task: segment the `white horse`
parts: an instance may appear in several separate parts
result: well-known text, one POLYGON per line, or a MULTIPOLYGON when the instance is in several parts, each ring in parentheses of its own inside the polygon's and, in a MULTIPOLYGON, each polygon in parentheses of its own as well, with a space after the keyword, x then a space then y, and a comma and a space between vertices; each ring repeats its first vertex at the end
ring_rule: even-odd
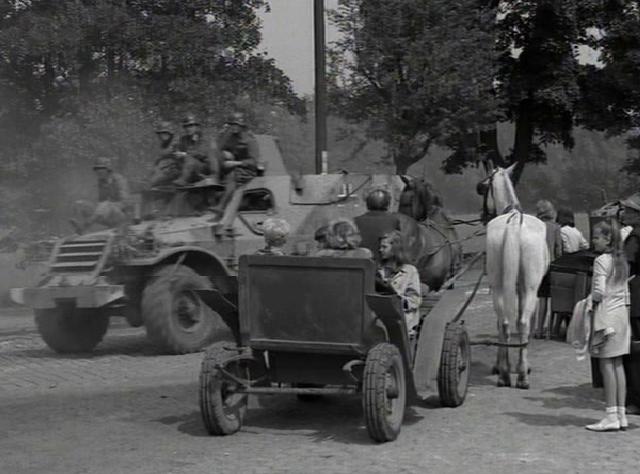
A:
POLYGON ((493 297, 493 303, 498 319, 497 323, 499 336, 497 362, 494 369, 498 374, 498 386, 511 386, 509 355, 508 345, 519 346, 519 357, 516 388, 529 389, 529 366, 527 356, 531 319, 537 308, 537 290, 548 268, 550 259, 546 242, 546 225, 536 217, 522 213, 510 176, 515 164, 506 169, 498 167, 478 186, 478 192, 485 195, 486 203, 491 196, 497 217, 493 218, 487 225, 486 248, 486 269, 493 297), (509 326, 515 320, 519 339, 518 344, 511 344, 509 326))

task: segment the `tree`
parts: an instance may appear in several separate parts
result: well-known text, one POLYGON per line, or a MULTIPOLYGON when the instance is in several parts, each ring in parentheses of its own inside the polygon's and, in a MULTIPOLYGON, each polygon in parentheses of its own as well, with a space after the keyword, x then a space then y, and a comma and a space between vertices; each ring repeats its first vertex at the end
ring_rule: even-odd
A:
POLYGON ((342 36, 333 46, 330 56, 331 103, 335 111, 353 121, 366 123, 368 137, 385 141, 398 173, 404 173, 410 165, 421 159, 433 144, 456 146, 462 151, 466 138, 481 126, 496 123, 497 111, 493 85, 495 66, 493 59, 493 28, 495 9, 487 1, 473 0, 340 0, 338 8, 331 16, 342 36))
POLYGON ((623 170, 632 175, 640 175, 640 89, 637 84, 640 72, 640 1, 631 1, 610 0, 601 2, 594 2, 590 10, 594 28, 588 38, 590 46, 599 52, 599 64, 588 66, 581 78, 580 85, 584 99, 581 105, 580 123, 591 129, 607 132, 608 136, 621 135, 626 137, 630 153, 623 170))
POLYGON ((0 10, 0 182, 21 179, 32 185, 39 180, 46 181, 45 169, 56 171, 69 168, 72 163, 88 164, 98 153, 107 153, 126 164, 152 160, 152 123, 161 117, 175 119, 188 110, 198 114, 206 126, 221 125, 230 110, 240 105, 250 110, 255 106, 274 105, 298 114, 304 113, 304 101, 294 94, 289 78, 276 66, 274 61, 257 51, 261 24, 256 10, 268 8, 267 0, 13 0, 1 2, 0 10), (150 136, 132 138, 131 133, 144 133, 150 136), (142 122, 132 127, 132 116, 142 122), (136 151, 134 144, 149 148, 136 151))
POLYGON ((577 105, 581 99, 578 85, 579 67, 576 47, 581 40, 582 26, 578 21, 577 0, 509 0, 500 2, 499 20, 497 24, 499 57, 498 82, 506 119, 515 123, 514 144, 509 161, 518 163, 515 181, 517 182, 525 164, 545 161, 545 155, 540 146, 558 143, 570 149, 574 143, 572 132, 577 105))

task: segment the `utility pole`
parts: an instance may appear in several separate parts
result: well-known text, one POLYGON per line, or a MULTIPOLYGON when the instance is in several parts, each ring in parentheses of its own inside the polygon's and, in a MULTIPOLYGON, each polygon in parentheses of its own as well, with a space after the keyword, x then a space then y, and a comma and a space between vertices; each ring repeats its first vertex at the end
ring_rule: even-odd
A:
POLYGON ((314 0, 314 46, 315 68, 315 170, 316 174, 326 174, 328 170, 327 129, 327 97, 326 74, 325 37, 324 10, 324 0, 314 0))

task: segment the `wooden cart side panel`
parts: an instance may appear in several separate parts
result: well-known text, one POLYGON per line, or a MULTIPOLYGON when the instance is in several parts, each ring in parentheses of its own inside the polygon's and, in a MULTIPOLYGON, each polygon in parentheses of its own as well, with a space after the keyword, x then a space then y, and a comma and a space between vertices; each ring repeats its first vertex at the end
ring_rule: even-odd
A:
POLYGON ((240 332, 243 345, 253 346, 253 340, 263 349, 270 344, 276 344, 272 349, 305 352, 315 352, 319 343, 329 352, 362 354, 366 352, 367 334, 374 322, 374 317, 366 302, 365 294, 373 291, 374 285, 375 267, 372 261, 365 259, 274 256, 247 256, 240 258, 240 332))

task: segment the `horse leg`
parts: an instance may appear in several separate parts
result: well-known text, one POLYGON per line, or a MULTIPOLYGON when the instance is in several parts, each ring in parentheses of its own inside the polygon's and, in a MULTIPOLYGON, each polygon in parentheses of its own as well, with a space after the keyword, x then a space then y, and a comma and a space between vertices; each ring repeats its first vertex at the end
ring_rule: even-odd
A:
POLYGON ((509 356, 508 347, 502 344, 508 344, 510 338, 509 329, 509 320, 506 316, 502 298, 498 295, 500 291, 494 291, 494 307, 498 316, 497 320, 498 338, 499 344, 497 352, 497 358, 494 373, 498 373, 497 387, 507 387, 511 386, 509 356))
POLYGON ((519 342, 522 345, 519 350, 519 359, 517 367, 518 377, 517 375, 516 387, 523 389, 530 389, 529 377, 530 369, 528 361, 528 346, 531 320, 536 309, 537 305, 537 297, 535 288, 528 288, 520 295, 520 299, 523 303, 522 310, 519 316, 518 321, 519 342))

